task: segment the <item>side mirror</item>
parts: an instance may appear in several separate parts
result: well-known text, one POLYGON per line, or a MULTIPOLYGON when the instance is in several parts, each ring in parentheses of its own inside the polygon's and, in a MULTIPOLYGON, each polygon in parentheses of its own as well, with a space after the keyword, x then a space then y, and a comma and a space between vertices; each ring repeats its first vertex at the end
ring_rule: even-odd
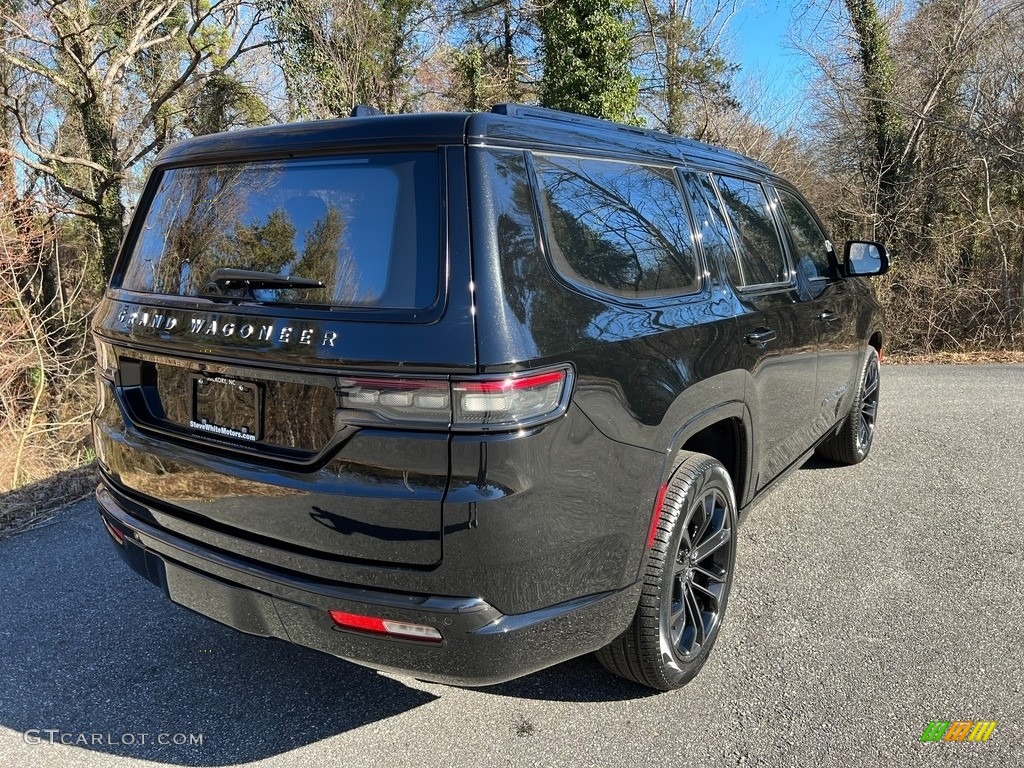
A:
POLYGON ((843 268, 845 275, 851 277, 864 277, 881 275, 888 271, 890 264, 888 253, 881 243, 866 241, 850 241, 846 243, 843 268))

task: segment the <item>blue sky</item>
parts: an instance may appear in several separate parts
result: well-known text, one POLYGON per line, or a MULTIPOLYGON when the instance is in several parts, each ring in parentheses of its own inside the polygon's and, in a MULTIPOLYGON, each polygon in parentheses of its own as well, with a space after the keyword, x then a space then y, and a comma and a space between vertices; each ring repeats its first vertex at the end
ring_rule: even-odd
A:
POLYGON ((787 3, 777 2, 773 3, 752 3, 740 8, 732 23, 736 37, 737 51, 742 57, 742 63, 749 67, 778 66, 786 60, 788 54, 783 49, 790 18, 790 10, 787 3))
POLYGON ((741 8, 731 22, 731 51, 733 59, 743 67, 739 77, 751 76, 764 83, 781 98, 772 99, 773 103, 789 103, 791 113, 798 108, 800 97, 807 83, 809 62, 805 55, 793 49, 788 39, 788 31, 793 20, 794 2, 777 0, 773 2, 748 2, 741 8))

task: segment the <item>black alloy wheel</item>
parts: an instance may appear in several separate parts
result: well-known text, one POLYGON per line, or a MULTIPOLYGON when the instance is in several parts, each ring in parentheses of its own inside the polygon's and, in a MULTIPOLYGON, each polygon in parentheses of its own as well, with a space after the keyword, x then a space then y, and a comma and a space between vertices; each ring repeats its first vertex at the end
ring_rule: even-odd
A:
POLYGON ((876 433, 880 391, 880 369, 878 351, 869 346, 858 384, 857 395, 837 433, 816 449, 819 456, 839 464, 850 465, 860 463, 868 456, 876 433))
POLYGON ((735 565, 737 508, 732 481, 723 464, 704 454, 682 453, 667 485, 660 517, 648 555, 640 603, 631 625, 615 640, 596 654, 599 661, 613 673, 647 686, 664 691, 680 688, 696 676, 706 661, 721 631, 735 565))
POLYGON ((858 428, 858 451, 866 457, 871 445, 874 434, 878 408, 880 376, 878 358, 876 354, 870 356, 866 368, 860 401, 860 412, 858 428))
POLYGON ((729 501, 720 488, 712 487, 706 489, 704 496, 691 506, 682 525, 680 540, 673 565, 671 600, 667 604, 667 629, 673 652, 685 663, 696 659, 721 622, 725 598, 724 592, 731 567, 734 531, 729 513, 729 501))

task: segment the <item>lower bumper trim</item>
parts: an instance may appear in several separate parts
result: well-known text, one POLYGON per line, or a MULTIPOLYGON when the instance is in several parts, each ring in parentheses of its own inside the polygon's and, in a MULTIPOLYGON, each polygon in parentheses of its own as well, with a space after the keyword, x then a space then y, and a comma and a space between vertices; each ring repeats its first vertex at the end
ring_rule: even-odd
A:
POLYGON ((101 484, 96 493, 103 519, 125 533, 124 542, 116 548, 134 570, 162 589, 176 603, 246 633, 282 639, 370 667, 442 683, 469 686, 491 685, 512 679, 603 647, 625 629, 632 617, 640 596, 640 582, 620 591, 590 595, 524 614, 504 615, 480 598, 405 595, 358 588, 334 587, 290 577, 208 550, 140 521, 119 506, 111 493, 101 484), (443 639, 440 643, 426 643, 341 629, 331 620, 329 610, 346 611, 437 628, 443 639))

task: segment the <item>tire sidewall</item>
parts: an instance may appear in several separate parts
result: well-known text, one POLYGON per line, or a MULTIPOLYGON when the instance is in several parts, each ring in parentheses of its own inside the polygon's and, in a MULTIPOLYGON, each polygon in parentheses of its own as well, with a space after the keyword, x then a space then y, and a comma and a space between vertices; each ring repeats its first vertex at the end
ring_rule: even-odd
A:
POLYGON ((702 668, 721 633, 721 627, 726 615, 736 558, 736 532, 737 518, 735 494, 729 474, 718 461, 707 457, 693 457, 680 464, 673 476, 674 481, 690 460, 698 459, 699 465, 693 468, 701 473, 685 480, 685 491, 679 504, 665 505, 662 518, 670 517, 672 528, 665 547, 665 557, 657 575, 658 587, 659 641, 663 675, 668 686, 672 688, 680 687, 694 677, 702 668), (683 534, 683 522, 690 507, 704 498, 706 492, 714 488, 720 490, 728 501, 727 510, 732 537, 727 576, 719 613, 719 620, 712 634, 695 657, 687 661, 678 655, 671 641, 669 618, 672 599, 672 569, 683 534))
POLYGON ((881 373, 877 351, 869 345, 866 359, 861 371, 857 397, 849 416, 849 430, 852 450, 858 463, 866 458, 872 446, 877 424, 877 409, 875 419, 866 444, 862 446, 860 442, 859 433, 861 414, 869 372, 873 364, 878 370, 878 386, 876 390, 876 399, 880 405, 881 383, 881 373))

